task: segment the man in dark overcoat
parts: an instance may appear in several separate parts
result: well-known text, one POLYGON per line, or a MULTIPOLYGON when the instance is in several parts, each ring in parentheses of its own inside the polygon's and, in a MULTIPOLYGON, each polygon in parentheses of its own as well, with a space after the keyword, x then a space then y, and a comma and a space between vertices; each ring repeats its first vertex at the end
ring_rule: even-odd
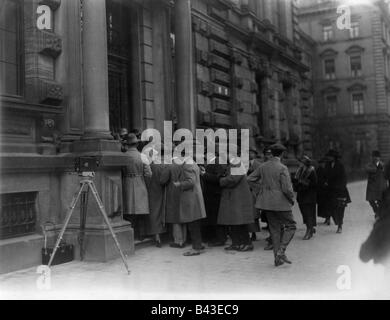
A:
POLYGON ((337 233, 341 233, 343 224, 345 208, 351 201, 349 193, 347 187, 347 178, 345 168, 340 159, 341 157, 338 151, 330 149, 327 154, 331 161, 326 165, 326 171, 328 186, 329 194, 329 198, 330 212, 333 219, 338 228, 337 229, 337 233))
POLYGON ((386 188, 386 182, 384 174, 384 163, 380 160, 380 151, 372 151, 372 159, 370 163, 366 165, 365 169, 368 175, 366 194, 366 199, 371 206, 375 214, 377 218, 381 200, 383 195, 383 192, 386 188))
POLYGON ((219 184, 219 180, 226 170, 225 166, 219 164, 218 156, 210 163, 206 164, 205 171, 201 177, 202 181, 203 193, 207 217, 203 220, 202 229, 202 235, 206 242, 207 240, 209 246, 224 246, 227 239, 226 228, 217 224, 218 214, 221 195, 221 188, 219 184))
POLYGON ((275 144, 270 147, 273 156, 270 160, 266 162, 257 170, 248 177, 248 180, 257 181, 257 175, 261 176, 260 190, 256 202, 256 207, 264 211, 266 215, 268 222, 273 245, 275 261, 275 266, 279 266, 285 263, 292 263, 287 257, 285 252, 288 245, 294 236, 296 229, 296 224, 292 212, 292 207, 294 203, 294 194, 290 174, 287 167, 281 163, 281 159, 286 149, 283 145, 275 144))

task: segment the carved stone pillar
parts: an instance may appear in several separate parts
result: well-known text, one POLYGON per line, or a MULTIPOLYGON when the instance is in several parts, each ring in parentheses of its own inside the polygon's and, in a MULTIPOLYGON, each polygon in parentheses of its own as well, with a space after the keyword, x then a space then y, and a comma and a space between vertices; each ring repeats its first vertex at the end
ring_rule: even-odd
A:
POLYGON ((85 133, 82 139, 112 139, 109 130, 109 110, 108 87, 108 66, 106 30, 106 9, 105 0, 83 0, 82 40, 83 62, 84 104, 84 127, 85 133))
POLYGON ((175 0, 175 47, 176 93, 176 107, 178 114, 178 124, 179 128, 186 128, 193 131, 195 127, 195 119, 193 87, 192 35, 191 8, 190 0, 175 0))

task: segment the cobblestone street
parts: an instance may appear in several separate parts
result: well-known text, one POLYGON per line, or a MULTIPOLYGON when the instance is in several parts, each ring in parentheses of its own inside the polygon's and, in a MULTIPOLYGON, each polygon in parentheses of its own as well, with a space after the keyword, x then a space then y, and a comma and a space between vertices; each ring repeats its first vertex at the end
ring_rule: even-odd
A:
POLYGON ((259 232, 260 240, 255 242, 255 250, 251 252, 239 252, 229 253, 220 248, 207 248, 203 255, 192 257, 181 256, 185 249, 174 249, 165 245, 162 249, 152 246, 137 250, 128 260, 132 273, 128 276, 120 259, 104 263, 73 262, 51 268, 51 290, 38 290, 36 284, 38 276, 34 268, 11 273, 0 276, 0 298, 45 298, 132 299, 229 299, 295 299, 390 298, 390 282, 382 267, 361 263, 358 258, 358 252, 361 244, 366 238, 373 222, 373 215, 369 206, 364 200, 366 182, 357 182, 349 185, 352 201, 346 212, 344 230, 342 234, 336 234, 336 227, 323 225, 322 218, 318 220, 317 233, 311 241, 301 241, 305 231, 302 220, 296 206, 294 212, 298 225, 298 230, 287 252, 293 264, 275 268, 271 251, 264 251, 266 231, 259 232), (338 277, 337 268, 341 265, 348 265, 351 270, 351 290, 338 290, 336 284, 338 277))

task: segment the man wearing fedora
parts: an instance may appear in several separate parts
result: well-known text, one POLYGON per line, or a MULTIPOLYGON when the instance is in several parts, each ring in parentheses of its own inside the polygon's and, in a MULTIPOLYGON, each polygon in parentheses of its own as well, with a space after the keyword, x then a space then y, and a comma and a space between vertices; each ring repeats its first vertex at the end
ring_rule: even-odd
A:
POLYGON ((139 152, 137 148, 139 141, 134 133, 129 133, 125 140, 126 154, 128 157, 128 162, 124 169, 124 182, 126 199, 124 199, 125 207, 125 217, 132 223, 135 230, 139 237, 143 234, 143 230, 140 230, 141 224, 138 222, 142 221, 138 218, 142 215, 146 215, 150 213, 149 206, 148 192, 144 178, 152 176, 152 172, 150 166, 149 167, 147 157, 139 152))
POLYGON ((378 215, 381 199, 382 201, 383 192, 386 188, 386 182, 384 174, 384 164, 381 160, 381 156, 379 151, 376 150, 372 152, 372 159, 370 163, 366 165, 366 171, 368 175, 367 187, 366 192, 366 199, 371 206, 375 214, 376 218, 378 215))
POLYGON ((303 156, 301 160, 302 164, 298 169, 295 175, 294 180, 294 187, 297 194, 297 200, 303 219, 303 221, 307 228, 306 233, 303 238, 303 240, 311 239, 315 232, 316 220, 317 185, 317 177, 315 169, 312 164, 312 160, 307 156, 303 156))
POLYGON ((343 224, 345 208, 346 208, 347 204, 351 202, 350 196, 347 187, 347 180, 346 171, 344 166, 340 160, 341 157, 338 151, 332 149, 328 151, 326 156, 330 158, 330 162, 326 163, 326 172, 328 187, 329 195, 329 199, 330 213, 334 221, 337 226, 337 233, 341 233, 343 224))
POLYGON ((264 211, 266 215, 272 240, 275 260, 275 266, 279 266, 285 263, 292 263, 287 257, 285 252, 288 245, 294 236, 296 229, 296 224, 292 212, 292 207, 294 203, 294 194, 290 174, 287 167, 281 163, 281 159, 286 149, 282 144, 275 144, 269 147, 272 153, 272 158, 261 166, 253 173, 248 178, 249 181, 257 181, 261 176, 260 185, 260 190, 256 200, 256 208, 264 211))

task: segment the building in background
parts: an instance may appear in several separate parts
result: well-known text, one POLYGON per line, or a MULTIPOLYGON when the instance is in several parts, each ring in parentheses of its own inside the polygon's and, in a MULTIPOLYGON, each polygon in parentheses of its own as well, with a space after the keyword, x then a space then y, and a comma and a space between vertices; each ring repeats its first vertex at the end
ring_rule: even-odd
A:
MULTIPOLYGON (((120 150, 120 143, 112 137, 122 127, 141 130, 154 127, 162 132, 164 120, 173 120, 176 128, 250 128, 250 144, 260 149, 276 141, 286 144, 289 149, 288 164, 293 167, 297 165, 296 157, 313 151, 310 136, 312 111, 310 54, 314 49, 314 43, 298 29, 296 0, 234 0, 175 0, 2 0, 0 4, 1 181, 0 246, 0 273, 39 264, 43 238, 40 225, 48 221, 54 224, 49 233, 50 240, 56 236, 80 179, 74 171, 74 159, 82 155, 96 155, 101 159, 95 180, 108 214, 123 211, 122 200, 121 169, 127 158, 120 150), (50 6, 51 28, 43 30, 37 28, 37 8, 41 5, 50 6)), ((115 257, 117 253, 109 233, 94 203, 89 203, 86 233, 86 259, 103 261, 115 257)), ((134 251, 133 227, 119 215, 111 221, 123 247, 128 254, 134 251)), ((74 214, 65 238, 77 246, 79 215, 74 214)))
POLYGON ((338 149, 341 153, 350 173, 350 177, 361 177, 364 173, 363 166, 369 161, 372 150, 380 150, 385 159, 390 159, 390 26, 389 5, 384 1, 350 1, 346 3, 351 10, 351 24, 349 29, 340 30, 337 26, 337 19, 341 14, 337 14, 337 6, 346 2, 338 1, 299 0, 299 26, 317 42, 315 54, 313 58, 314 89, 314 106, 316 121, 315 153, 319 156, 325 153, 328 148, 338 149))

